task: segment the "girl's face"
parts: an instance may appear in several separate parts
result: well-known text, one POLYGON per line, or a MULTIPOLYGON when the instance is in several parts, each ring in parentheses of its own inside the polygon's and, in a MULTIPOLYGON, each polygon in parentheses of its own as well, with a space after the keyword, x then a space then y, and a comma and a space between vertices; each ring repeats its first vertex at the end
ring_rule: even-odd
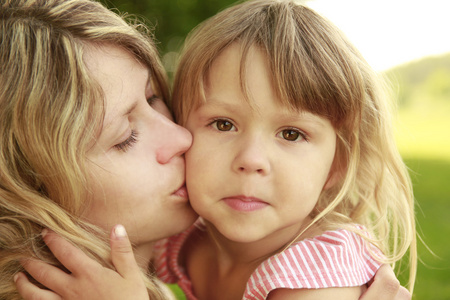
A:
POLYGON ((179 232, 192 224, 196 217, 189 204, 185 186, 185 168, 184 153, 191 146, 192 138, 188 131, 174 123, 168 110, 163 101, 155 97, 150 82, 148 69, 140 64, 135 58, 119 48, 110 46, 90 47, 85 59, 88 67, 103 89, 105 96, 105 118, 101 132, 96 142, 88 154, 88 165, 90 173, 90 189, 92 198, 83 217, 107 230, 119 223, 125 226, 132 242, 139 246, 179 232))
POLYGON ((242 93, 239 75, 240 54, 238 45, 231 45, 215 60, 210 70, 206 91, 206 103, 193 110, 188 117, 186 127, 193 134, 194 144, 186 154, 187 172, 187 185, 192 205, 199 215, 212 224, 224 237, 236 242, 252 242, 275 237, 286 241, 293 238, 308 218, 322 191, 332 185, 334 177, 330 171, 334 158, 336 146, 336 133, 328 119, 306 112, 298 112, 281 105, 277 95, 272 87, 271 74, 264 55, 254 47, 247 58, 247 86, 251 100, 247 101, 242 93))

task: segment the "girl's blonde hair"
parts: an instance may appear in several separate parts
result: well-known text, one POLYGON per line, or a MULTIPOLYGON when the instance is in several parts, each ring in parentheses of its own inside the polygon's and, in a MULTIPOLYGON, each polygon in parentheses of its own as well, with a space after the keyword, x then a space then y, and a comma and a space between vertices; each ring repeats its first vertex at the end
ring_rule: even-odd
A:
POLYGON ((205 86, 211 65, 224 48, 234 43, 239 43, 242 53, 240 73, 243 92, 249 97, 245 82, 246 58, 251 47, 256 47, 266 55, 274 86, 282 104, 299 111, 305 110, 327 118, 331 121, 337 133, 338 139, 335 161, 331 169, 340 176, 339 182, 332 188, 323 192, 312 214, 314 218, 313 224, 320 221, 321 226, 354 228, 349 224, 356 223, 365 225, 372 235, 373 241, 386 255, 386 261, 393 264, 401 259, 409 250, 410 270, 409 285, 411 292, 414 284, 417 257, 413 194, 408 171, 402 160, 394 141, 389 99, 383 81, 368 65, 357 50, 333 24, 307 7, 297 4, 293 1, 273 0, 256 0, 242 3, 229 8, 199 25, 188 37, 182 53, 175 78, 172 105, 177 120, 184 125, 190 111, 205 101, 205 86))
MULTIPOLYGON (((13 275, 22 270, 19 260, 32 257, 58 265, 42 241, 40 234, 43 228, 49 228, 78 246, 105 267, 113 268, 109 255, 110 251, 106 233, 79 218, 89 197, 87 186, 86 154, 102 123, 104 114, 103 91, 89 72, 83 59, 87 45, 109 44, 123 48, 149 69, 153 85, 159 96, 167 100, 169 96, 167 81, 154 44, 147 28, 141 24, 128 24, 124 19, 96 2, 87 0, 2 0, 0 8, 0 144, 0 299, 20 299, 13 281, 13 275)), ((168 299, 156 280, 147 276, 146 281, 151 299, 168 299)))

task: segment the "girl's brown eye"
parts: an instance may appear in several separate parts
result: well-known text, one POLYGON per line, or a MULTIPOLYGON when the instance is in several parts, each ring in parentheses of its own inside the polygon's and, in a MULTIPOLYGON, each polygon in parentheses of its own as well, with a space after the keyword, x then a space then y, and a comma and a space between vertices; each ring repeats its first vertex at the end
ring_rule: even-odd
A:
POLYGON ((289 141, 295 141, 300 137, 300 133, 299 132, 294 130, 289 129, 287 130, 283 130, 282 133, 283 138, 289 141))
POLYGON ((217 129, 221 131, 229 131, 233 129, 233 124, 231 122, 224 120, 218 120, 216 121, 215 121, 217 129))
POLYGON ((300 130, 296 129, 284 129, 277 135, 280 137, 284 139, 285 140, 293 142, 304 141, 308 142, 308 138, 306 134, 300 130))

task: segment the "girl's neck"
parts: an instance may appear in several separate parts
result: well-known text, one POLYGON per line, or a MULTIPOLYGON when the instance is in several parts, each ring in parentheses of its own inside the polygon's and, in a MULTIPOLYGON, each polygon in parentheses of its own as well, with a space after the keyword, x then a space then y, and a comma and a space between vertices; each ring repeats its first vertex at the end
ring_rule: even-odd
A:
POLYGON ((268 239, 247 243, 235 242, 226 238, 226 237, 222 235, 214 228, 208 228, 208 239, 212 250, 215 254, 215 256, 219 262, 228 262, 231 264, 251 264, 260 263, 273 254, 279 251, 285 243, 285 241, 281 240, 270 242, 273 239, 268 239))
POLYGON ((207 230, 192 236, 189 240, 184 249, 184 255, 180 263, 187 268, 194 289, 199 299, 241 299, 245 290, 246 284, 252 274, 261 263, 271 256, 283 250, 300 232, 301 226, 290 232, 277 232, 260 240, 245 243, 232 241, 224 236, 211 224, 205 221, 206 228, 207 230))
POLYGON ((256 267, 265 260, 271 256, 282 251, 285 247, 291 243, 299 240, 317 235, 317 230, 314 228, 309 229, 299 238, 296 237, 303 229, 302 225, 295 227, 288 231, 276 232, 267 236, 262 239, 245 243, 232 241, 218 231, 213 225, 208 222, 205 222, 207 230, 209 242, 217 260, 222 265, 227 262, 232 266, 245 265, 243 264, 251 265, 256 267))

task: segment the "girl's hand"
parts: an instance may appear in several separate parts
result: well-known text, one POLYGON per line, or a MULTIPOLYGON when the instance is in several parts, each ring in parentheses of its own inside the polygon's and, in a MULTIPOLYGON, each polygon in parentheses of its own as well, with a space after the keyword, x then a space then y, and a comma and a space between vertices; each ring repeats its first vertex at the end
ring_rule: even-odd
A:
POLYGON ((25 299, 45 299, 49 300, 70 299, 149 299, 148 293, 135 260, 130 242, 123 226, 117 224, 111 232, 110 238, 112 261, 118 272, 101 266, 98 262, 91 259, 80 250, 53 232, 43 231, 44 241, 55 256, 72 274, 68 274, 55 267, 38 260, 29 260, 21 262, 31 276, 50 290, 41 289, 30 282, 25 274, 21 273, 17 274, 14 279, 20 295, 25 299))
POLYGON ((410 292, 405 288, 401 286, 394 273, 392 269, 389 265, 383 265, 377 272, 372 282, 367 290, 360 298, 360 300, 376 300, 380 299, 389 300, 411 300, 412 296, 410 292))

